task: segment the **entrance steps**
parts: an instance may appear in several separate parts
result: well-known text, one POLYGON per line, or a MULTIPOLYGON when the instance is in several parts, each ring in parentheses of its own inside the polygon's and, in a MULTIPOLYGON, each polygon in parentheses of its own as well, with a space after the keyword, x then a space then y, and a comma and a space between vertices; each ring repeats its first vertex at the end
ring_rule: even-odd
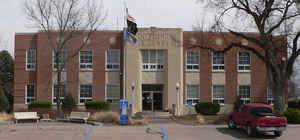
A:
POLYGON ((146 119, 150 122, 148 123, 168 123, 172 122, 172 119, 169 118, 173 115, 168 113, 170 112, 141 112, 141 115, 146 119))

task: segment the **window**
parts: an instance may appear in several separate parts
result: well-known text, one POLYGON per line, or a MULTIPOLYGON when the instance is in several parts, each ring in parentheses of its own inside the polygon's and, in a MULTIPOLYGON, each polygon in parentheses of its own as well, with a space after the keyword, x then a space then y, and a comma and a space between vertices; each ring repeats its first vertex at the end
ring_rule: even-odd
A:
POLYGON ((26 87, 26 104, 30 104, 31 102, 35 101, 35 85, 33 84, 27 84, 26 87))
POLYGON ((212 97, 213 102, 220 104, 224 104, 225 102, 225 86, 223 85, 213 85, 213 99, 212 97))
POLYGON ((36 66, 36 50, 34 49, 28 49, 26 52, 26 70, 35 70, 36 66))
POLYGON ((193 105, 199 102, 200 98, 200 86, 198 85, 187 85, 187 103, 192 102, 193 105))
POLYGON ((213 64, 212 68, 213 66, 213 71, 224 71, 225 69, 225 57, 224 53, 218 52, 213 52, 213 64))
POLYGON ((111 103, 119 103, 120 99, 120 85, 106 85, 106 101, 110 102, 111 103))
POLYGON ((107 50, 106 53, 106 69, 109 70, 119 70, 120 68, 120 50, 107 50))
POLYGON ((93 54, 92 50, 86 50, 84 51, 80 51, 80 70, 92 70, 93 68, 93 54))
POLYGON ((80 85, 80 92, 79 99, 80 97, 79 102, 81 104, 82 104, 89 101, 92 101, 92 85, 80 85))
POLYGON ((273 95, 272 91, 270 87, 268 87, 267 90, 267 103, 271 105, 275 104, 274 103, 273 95))
POLYGON ((52 59, 53 57, 52 63, 53 61, 53 70, 58 70, 56 69, 60 68, 60 70, 64 70, 65 68, 65 60, 67 57, 66 52, 64 50, 60 50, 62 51, 57 52, 56 56, 54 50, 53 52, 53 56, 52 59), (58 65, 56 62, 56 57, 58 58, 58 65))
POLYGON ((197 71, 199 70, 200 58, 200 51, 194 50, 187 50, 186 53, 186 60, 187 58, 186 62, 187 60, 186 65, 186 69, 189 70, 197 70, 197 71))
POLYGON ((241 101, 245 104, 247 104, 251 102, 251 95, 250 86, 248 85, 240 85, 239 88, 239 96, 241 101))
POLYGON ((248 52, 239 52, 238 55, 238 70, 241 71, 249 71, 251 70, 251 66, 250 53, 248 52))
POLYGON ((52 101, 55 105, 57 103, 57 99, 56 101, 57 97, 56 99, 59 89, 60 91, 60 99, 61 101, 65 99, 64 98, 66 94, 66 88, 65 84, 60 85, 61 87, 60 89, 59 87, 56 83, 53 87, 53 99, 52 97, 53 100, 52 101))
POLYGON ((164 63, 165 51, 161 50, 144 50, 140 51, 142 52, 142 59, 143 65, 142 63, 143 70, 150 70, 148 71, 155 70, 163 70, 164 68, 164 63))

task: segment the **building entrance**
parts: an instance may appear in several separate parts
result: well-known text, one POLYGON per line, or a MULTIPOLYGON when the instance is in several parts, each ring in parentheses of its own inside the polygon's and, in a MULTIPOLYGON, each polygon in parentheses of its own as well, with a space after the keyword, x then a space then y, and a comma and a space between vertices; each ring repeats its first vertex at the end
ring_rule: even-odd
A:
POLYGON ((163 97, 162 95, 163 91, 163 86, 161 85, 142 85, 142 107, 143 111, 162 111, 162 107, 163 97))

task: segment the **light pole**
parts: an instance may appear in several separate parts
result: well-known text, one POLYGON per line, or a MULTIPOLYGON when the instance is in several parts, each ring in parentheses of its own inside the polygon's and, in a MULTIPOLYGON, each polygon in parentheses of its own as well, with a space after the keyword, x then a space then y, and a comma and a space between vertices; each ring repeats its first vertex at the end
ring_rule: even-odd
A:
POLYGON ((134 94, 135 82, 133 82, 131 86, 132 94, 132 106, 131 117, 134 117, 134 94))
POLYGON ((179 111, 180 105, 179 107, 180 101, 180 93, 179 88, 180 90, 180 85, 177 81, 176 85, 176 89, 177 95, 176 93, 177 97, 176 110, 176 116, 179 116, 180 114, 180 109, 179 111))

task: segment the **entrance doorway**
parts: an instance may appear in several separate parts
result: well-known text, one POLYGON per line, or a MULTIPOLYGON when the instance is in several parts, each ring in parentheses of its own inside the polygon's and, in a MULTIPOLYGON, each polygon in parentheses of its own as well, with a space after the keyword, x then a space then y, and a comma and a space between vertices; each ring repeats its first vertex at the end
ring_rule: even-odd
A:
POLYGON ((162 111, 162 107, 163 95, 162 97, 163 89, 163 85, 142 85, 142 107, 143 111, 162 111))

